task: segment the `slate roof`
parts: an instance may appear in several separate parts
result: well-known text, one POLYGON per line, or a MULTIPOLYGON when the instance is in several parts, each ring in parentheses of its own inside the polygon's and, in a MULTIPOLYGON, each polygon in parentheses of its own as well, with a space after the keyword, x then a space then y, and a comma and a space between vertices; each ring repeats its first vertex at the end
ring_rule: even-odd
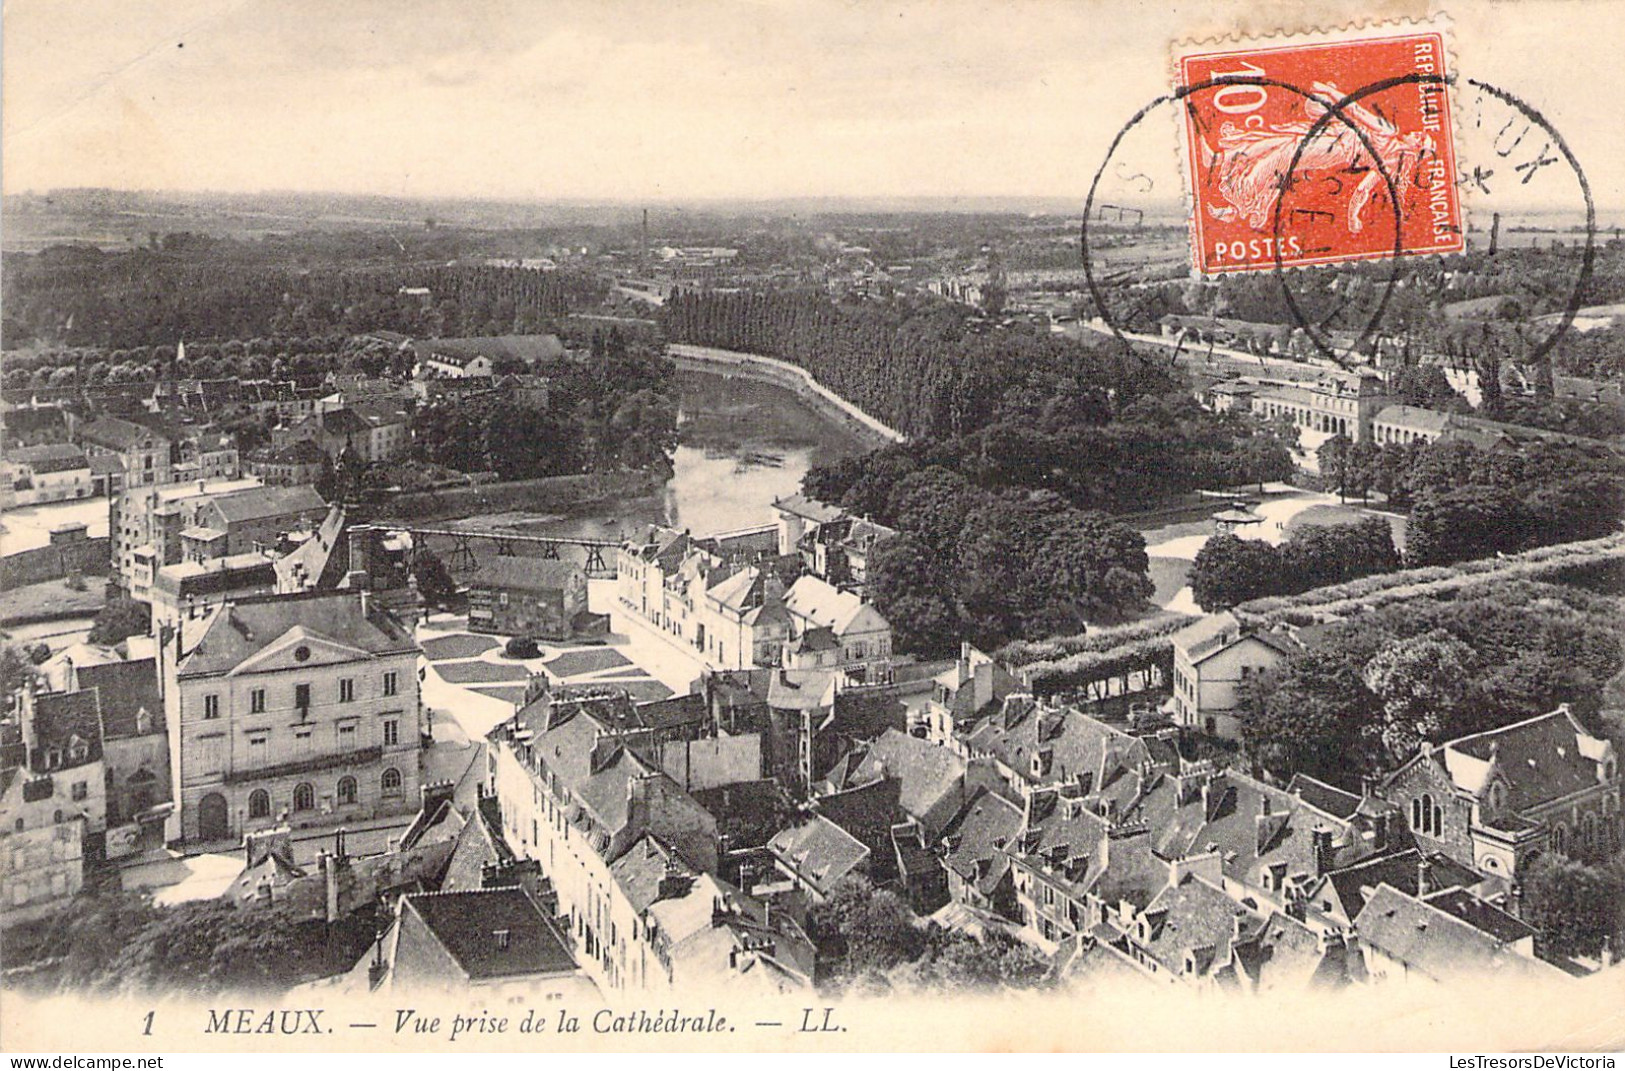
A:
POLYGON ((710 586, 707 592, 708 597, 717 601, 724 607, 741 613, 752 601, 751 597, 753 592, 759 592, 760 571, 753 567, 749 567, 740 570, 710 586))
POLYGON ((579 566, 564 561, 491 555, 485 558, 469 581, 471 587, 538 592, 563 591, 573 578, 585 576, 579 566))
POLYGON ((410 414, 405 406, 397 403, 383 400, 370 400, 357 403, 350 407, 351 412, 369 427, 385 427, 407 423, 410 419, 410 414))
POLYGON ((1450 415, 1419 407, 1400 404, 1387 406, 1377 413, 1374 421, 1437 434, 1443 433, 1451 425, 1452 419, 1450 415))
POLYGON ((1568 977, 1547 963, 1520 955, 1504 942, 1445 911, 1384 885, 1378 888, 1354 922, 1362 942, 1383 955, 1403 963, 1410 970, 1439 982, 1470 981, 1513 978, 1523 982, 1568 977))
POLYGON ((65 770, 98 761, 102 756, 102 735, 97 691, 39 693, 34 699, 33 742, 29 757, 30 768, 37 773, 53 772, 53 767, 48 765, 48 751, 59 752, 59 761, 54 770, 65 770), (70 754, 76 744, 84 748, 83 757, 76 762, 70 754))
POLYGON ((801 494, 794 494, 773 501, 773 507, 778 510, 818 524, 830 523, 845 516, 845 512, 837 506, 829 505, 801 494))
POLYGON ((428 932, 455 961, 470 981, 573 972, 577 966, 564 940, 532 898, 520 887, 407 895, 402 910, 417 915, 428 932), (505 931, 505 944, 498 936, 505 931))
POLYGON ((690 793, 701 806, 716 819, 719 837, 727 838, 727 849, 736 850, 763 846, 781 829, 793 820, 794 805, 775 779, 762 779, 697 790, 690 793))
POLYGON ((650 525, 637 537, 628 541, 628 546, 644 559, 659 564, 665 572, 671 572, 681 565, 692 541, 687 533, 656 525, 650 525))
POLYGON ((1106 868, 1108 855, 1105 845, 1109 832, 1109 824, 1093 812, 1082 797, 1064 796, 1056 790, 1041 790, 1030 797, 1027 827, 1019 843, 1013 844, 1010 853, 1035 869, 1046 872, 1052 880, 1080 895, 1090 890, 1106 868))
POLYGON ((769 676, 767 702, 770 707, 777 710, 808 710, 821 708, 830 694, 833 677, 829 672, 817 670, 780 670, 769 676))
POLYGON ((859 753, 851 767, 846 783, 851 786, 890 775, 901 782, 900 805, 909 815, 923 821, 947 799, 957 796, 962 790, 967 767, 965 760, 947 748, 894 729, 889 729, 859 753))
POLYGON ((68 444, 46 444, 7 450, 7 459, 15 463, 28 466, 36 475, 90 467, 88 460, 82 448, 68 444))
POLYGON ((1333 853, 1332 866, 1346 865, 1366 852, 1364 844, 1348 822, 1320 810, 1296 796, 1230 769, 1210 776, 1208 791, 1181 790, 1177 778, 1164 776, 1131 813, 1149 824, 1159 855, 1177 857, 1217 850, 1221 855, 1225 877, 1261 886, 1263 868, 1273 868, 1278 879, 1317 874, 1312 832, 1323 826, 1332 832, 1333 853))
POLYGON ((984 788, 971 800, 944 833, 949 846, 944 858, 945 865, 985 895, 990 894, 1008 869, 1006 849, 1019 850, 1019 835, 1025 822, 1021 807, 984 788))
POLYGON ((473 890, 482 888, 484 877, 484 867, 488 864, 508 861, 513 856, 504 842, 491 829, 482 815, 477 814, 465 820, 454 839, 454 846, 441 885, 443 891, 473 890))
POLYGON ((1241 922, 1243 940, 1255 936, 1256 923, 1240 905, 1221 890, 1193 875, 1187 875, 1179 884, 1168 886, 1153 900, 1144 913, 1151 925, 1148 940, 1137 941, 1155 961, 1176 974, 1186 974, 1186 952, 1195 953, 1197 975, 1206 975, 1214 966, 1230 962, 1232 942, 1236 941, 1238 918, 1241 922))
POLYGON ((1288 792, 1299 797, 1312 806, 1340 818, 1348 819, 1354 816, 1362 801, 1359 795, 1342 790, 1317 779, 1301 773, 1295 773, 1287 788, 1288 792))
POLYGON ((480 337, 465 337, 418 340, 411 342, 412 347, 419 357, 430 357, 460 366, 478 355, 493 358, 515 358, 529 363, 542 359, 554 359, 564 356, 568 350, 556 334, 529 334, 480 337))
POLYGON ((155 659, 147 659, 113 662, 75 667, 78 687, 82 690, 96 689, 99 693, 99 704, 103 739, 121 739, 138 735, 138 713, 144 708, 151 718, 149 732, 164 732, 165 714, 159 692, 155 659))
POLYGON ((1495 730, 1464 737, 1445 744, 1444 763, 1456 785, 1476 794, 1484 787, 1491 762, 1509 783, 1505 807, 1520 812, 1567 796, 1598 783, 1598 764, 1604 742, 1587 733, 1567 709, 1562 709, 1495 730))
MULTIPOLYGON (((1287 655, 1294 653, 1295 648, 1289 640, 1270 631, 1245 628, 1232 612, 1225 612, 1209 615, 1174 633, 1170 640, 1177 649, 1182 650, 1193 666, 1245 639, 1256 639, 1280 653, 1287 655)), ((1254 521, 1261 519, 1258 515, 1249 513, 1226 516, 1231 510, 1214 515, 1221 520, 1254 521)))
POLYGON ((1462 888, 1444 890, 1424 897, 1425 902, 1490 935, 1497 940, 1510 944, 1532 937, 1535 933, 1534 929, 1519 919, 1462 888))
POLYGON ((209 509, 228 525, 311 512, 326 512, 327 504, 312 487, 304 485, 289 487, 256 487, 220 496, 209 503, 209 509))
POLYGON ((83 441, 123 451, 149 440, 159 445, 168 441, 165 436, 142 425, 116 416, 103 416, 81 428, 78 437, 83 441))
POLYGON ((507 727, 532 734, 529 744, 553 776, 572 793, 574 801, 567 810, 567 819, 596 837, 600 852, 609 848, 611 839, 627 825, 629 785, 636 779, 657 773, 617 741, 597 742, 605 729, 635 725, 633 708, 623 689, 603 689, 578 695, 573 701, 566 692, 525 705, 512 719, 492 732, 501 732, 507 727))
POLYGON ((318 422, 323 431, 331 435, 351 435, 369 432, 372 425, 351 408, 334 409, 310 418, 318 422))
POLYGON ((397 620, 375 607, 369 615, 362 612, 360 598, 351 592, 302 594, 247 598, 216 608, 202 624, 202 634, 181 661, 180 674, 187 677, 227 672, 298 627, 311 638, 324 638, 377 655, 404 653, 418 649, 410 634, 397 620))
POLYGON ((816 626, 831 628, 836 636, 842 635, 864 607, 864 603, 856 594, 841 591, 816 576, 807 575, 801 577, 789 588, 784 597, 786 608, 795 615, 810 621, 816 626))
POLYGON ((963 739, 973 755, 990 755, 1025 779, 1034 784, 1069 783, 1080 787, 1084 795, 1099 795, 1113 800, 1123 809, 1147 787, 1141 771, 1163 767, 1167 756, 1154 756, 1147 741, 1091 717, 1073 708, 1040 708, 1029 695, 1011 695, 999 710, 981 719, 963 739))
POLYGON ((870 851, 862 842, 823 815, 815 814, 804 822, 781 831, 770 840, 768 847, 773 855, 787 864, 792 871, 821 895, 827 895, 842 878, 858 870, 869 859, 870 851))
MULTIPOLYGON (((1358 862, 1329 872, 1326 876, 1336 890, 1339 901, 1351 920, 1363 910, 1368 895, 1384 884, 1412 897, 1417 894, 1422 853, 1413 847, 1405 850, 1358 862)), ((1428 854, 1431 889, 1448 889, 1477 884, 1482 879, 1476 872, 1457 863, 1444 854, 1428 854)))

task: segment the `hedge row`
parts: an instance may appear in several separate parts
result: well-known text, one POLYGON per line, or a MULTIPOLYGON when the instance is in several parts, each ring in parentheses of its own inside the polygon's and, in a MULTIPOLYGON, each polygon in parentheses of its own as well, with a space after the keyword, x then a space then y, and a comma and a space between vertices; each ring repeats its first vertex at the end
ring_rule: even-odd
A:
POLYGON ((1035 641, 1014 641, 1000 648, 994 656, 1003 665, 1013 668, 1038 662, 1051 661, 1082 653, 1105 653, 1142 640, 1168 636, 1193 622, 1193 616, 1171 611, 1162 611, 1155 615, 1127 624, 1097 629, 1087 632, 1035 641))
POLYGON ((1625 562, 1625 534, 1616 534, 1601 539, 1548 546, 1498 558, 1477 559, 1447 567, 1434 566, 1379 575, 1316 589, 1296 595, 1255 599, 1236 608, 1237 615, 1250 623, 1303 625, 1423 597, 1450 598, 1474 594, 1481 589, 1515 580, 1543 580, 1565 573, 1625 562))

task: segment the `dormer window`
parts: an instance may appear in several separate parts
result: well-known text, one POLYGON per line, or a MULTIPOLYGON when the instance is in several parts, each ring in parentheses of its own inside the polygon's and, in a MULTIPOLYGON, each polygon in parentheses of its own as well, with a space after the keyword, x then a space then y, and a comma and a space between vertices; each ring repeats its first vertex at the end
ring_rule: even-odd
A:
POLYGON ((510 930, 506 929, 493 930, 493 934, 497 947, 504 950, 508 949, 510 945, 510 930))

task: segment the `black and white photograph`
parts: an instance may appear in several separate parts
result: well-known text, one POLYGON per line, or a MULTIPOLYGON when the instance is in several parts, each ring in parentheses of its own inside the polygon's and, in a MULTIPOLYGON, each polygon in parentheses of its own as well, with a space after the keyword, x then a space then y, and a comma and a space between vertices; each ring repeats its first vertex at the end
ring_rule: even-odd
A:
POLYGON ((39 1054, 424 1053, 961 1051, 1299 1053, 1556 1053, 1605 1069, 1625 1047, 1625 89, 1622 0, 1231 0, 1171 5, 1101 0, 355 0, 9 0, 3 11, 0 272, 0 1049, 39 1054))

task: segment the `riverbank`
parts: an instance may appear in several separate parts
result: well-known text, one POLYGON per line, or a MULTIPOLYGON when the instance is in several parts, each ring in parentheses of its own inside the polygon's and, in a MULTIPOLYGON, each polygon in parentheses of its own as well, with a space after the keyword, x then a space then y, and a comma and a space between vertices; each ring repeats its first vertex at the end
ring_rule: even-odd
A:
POLYGON ((875 448, 905 441, 905 436, 822 385, 804 368, 769 357, 735 351, 677 343, 668 346, 668 356, 680 371, 694 371, 750 378, 774 384, 791 391, 818 410, 822 416, 846 428, 875 448))
POLYGON ((635 472, 591 473, 476 485, 402 494, 380 504, 373 512, 374 519, 422 522, 456 519, 485 514, 520 511, 572 513, 594 505, 657 494, 671 475, 658 469, 635 472))

